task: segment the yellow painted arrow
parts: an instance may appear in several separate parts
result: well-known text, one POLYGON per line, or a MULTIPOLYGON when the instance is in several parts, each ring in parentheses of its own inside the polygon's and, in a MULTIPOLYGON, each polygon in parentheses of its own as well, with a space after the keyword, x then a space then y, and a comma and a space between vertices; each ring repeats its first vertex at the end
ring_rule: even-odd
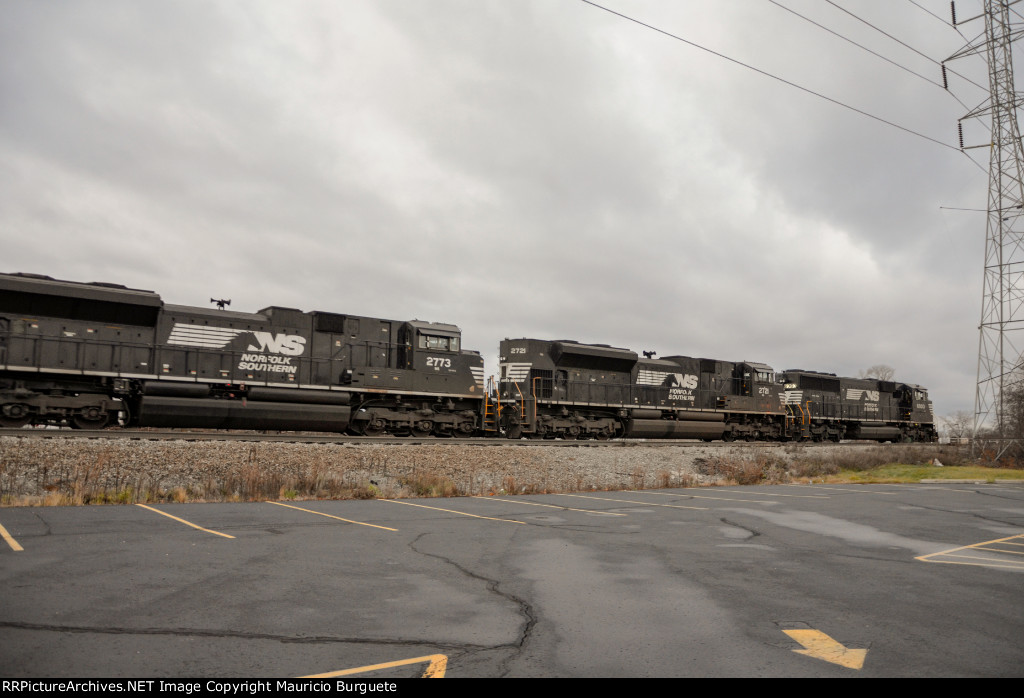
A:
POLYGON ((401 660, 331 672, 301 677, 302 678, 331 678, 352 675, 412 664, 427 663, 428 665, 421 678, 443 678, 447 669, 447 655, 438 654, 401 660))
POLYGON ((794 652, 840 665, 850 669, 862 669, 868 649, 849 649, 823 632, 811 629, 795 629, 782 631, 794 640, 802 645, 806 649, 794 650, 794 652))

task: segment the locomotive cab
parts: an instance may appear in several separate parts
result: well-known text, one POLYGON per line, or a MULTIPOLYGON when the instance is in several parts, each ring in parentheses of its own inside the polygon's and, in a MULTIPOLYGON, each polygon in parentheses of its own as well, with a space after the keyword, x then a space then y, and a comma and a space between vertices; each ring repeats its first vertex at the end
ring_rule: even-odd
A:
POLYGON ((418 370, 452 368, 452 357, 461 354, 461 331, 457 326, 443 323, 433 323, 414 320, 406 323, 401 330, 401 345, 404 356, 401 364, 404 368, 418 370))
POLYGON ((743 396, 768 396, 776 386, 775 373, 773 368, 765 364, 749 362, 737 363, 734 370, 734 376, 737 385, 736 394, 743 396))
POLYGON ((903 441, 931 441, 938 437, 934 428, 932 404, 928 397, 927 390, 918 385, 906 384, 899 384, 894 392, 894 396, 898 402, 899 416, 903 430, 903 441))

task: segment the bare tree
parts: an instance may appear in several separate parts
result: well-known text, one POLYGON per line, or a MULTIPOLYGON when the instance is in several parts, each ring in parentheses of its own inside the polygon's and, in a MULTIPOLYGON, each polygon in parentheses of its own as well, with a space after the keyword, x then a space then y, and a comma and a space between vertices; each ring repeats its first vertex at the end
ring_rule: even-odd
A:
POLYGON ((858 377, 868 379, 875 379, 885 381, 891 381, 894 379, 895 371, 892 367, 882 364, 874 365, 866 369, 859 372, 858 377))
POLYGON ((972 435, 974 417, 973 413, 965 410, 960 410, 939 419, 946 434, 954 443, 958 443, 960 439, 968 438, 972 435))

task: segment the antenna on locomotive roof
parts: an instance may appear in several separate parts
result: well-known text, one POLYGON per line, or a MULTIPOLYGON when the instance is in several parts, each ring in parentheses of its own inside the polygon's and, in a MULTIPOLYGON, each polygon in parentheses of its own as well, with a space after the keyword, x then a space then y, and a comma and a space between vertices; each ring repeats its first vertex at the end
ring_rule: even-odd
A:
POLYGON ((642 352, 645 357, 646 358, 650 359, 654 357, 657 353, 656 351, 647 351, 645 350, 642 352))
POLYGON ((210 301, 211 303, 215 303, 219 309, 224 310, 227 306, 231 304, 231 299, 217 299, 211 298, 210 301))

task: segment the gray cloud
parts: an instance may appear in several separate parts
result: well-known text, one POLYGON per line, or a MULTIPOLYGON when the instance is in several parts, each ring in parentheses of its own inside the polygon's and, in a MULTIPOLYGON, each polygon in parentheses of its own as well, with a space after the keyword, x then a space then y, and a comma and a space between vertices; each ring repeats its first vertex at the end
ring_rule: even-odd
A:
MULTIPOLYGON (((986 177, 961 154, 862 116, 578 2, 384 1, 145 4, 107 0, 90 3, 10 3, 0 33, 0 220, 5 271, 33 271, 76 280, 104 280, 157 290, 170 302, 203 305, 211 295, 233 298, 233 308, 254 310, 269 304, 458 323, 466 344, 492 357, 502 336, 556 336, 675 353, 755 360, 848 373, 879 363, 892 364, 901 378, 930 386, 940 413, 971 407, 985 215, 940 210, 940 206, 984 207, 986 177)), ((956 121, 966 110, 942 91, 830 36, 768 3, 617 1, 614 8, 954 146, 956 121)), ((937 60, 954 53, 964 40, 912 5, 846 5, 937 60)), ((788 0, 790 6, 937 80, 939 68, 826 5, 788 0)), ((984 95, 956 78, 953 91, 973 107, 984 95)), ((963 62, 956 69, 984 78, 984 65, 963 62)), ((929 0, 923 4, 943 16, 949 6, 929 0)))

